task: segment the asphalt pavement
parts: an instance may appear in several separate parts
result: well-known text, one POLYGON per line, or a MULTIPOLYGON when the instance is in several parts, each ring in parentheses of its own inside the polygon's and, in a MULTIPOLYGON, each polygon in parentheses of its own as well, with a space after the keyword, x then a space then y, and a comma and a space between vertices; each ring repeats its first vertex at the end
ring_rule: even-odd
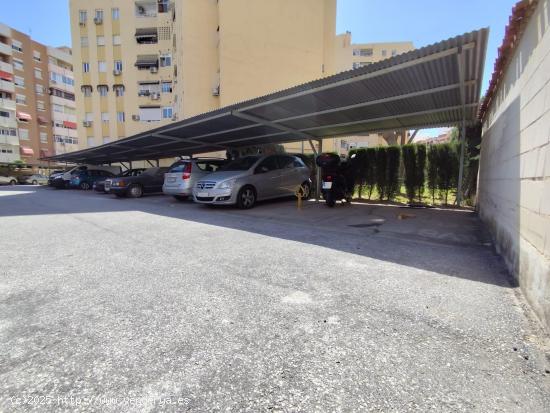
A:
POLYGON ((437 412, 548 412, 550 408, 550 366, 545 337, 475 214, 468 211, 411 209, 371 204, 338 205, 334 209, 309 201, 299 210, 293 200, 266 202, 249 211, 207 207, 162 196, 127 199, 87 192, 28 186, 0 187, 0 411, 205 412, 364 412, 432 411, 437 412))

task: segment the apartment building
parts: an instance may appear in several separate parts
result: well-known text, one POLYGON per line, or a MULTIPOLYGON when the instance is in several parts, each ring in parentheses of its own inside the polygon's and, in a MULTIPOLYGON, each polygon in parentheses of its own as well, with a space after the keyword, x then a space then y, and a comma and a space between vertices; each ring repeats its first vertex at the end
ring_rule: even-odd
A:
MULTIPOLYGON (((53 104, 53 96, 57 91, 55 83, 50 86, 50 69, 56 68, 57 54, 63 54, 63 66, 65 71, 61 79, 74 88, 70 59, 70 49, 65 48, 63 53, 58 49, 50 48, 32 39, 27 35, 0 23, 0 163, 8 163, 20 160, 27 164, 35 166, 44 166, 48 164, 40 159, 55 153, 52 111, 56 111, 58 107, 53 104)), ((65 106, 72 104, 74 112, 74 93, 66 89, 62 93, 65 106)), ((65 130, 71 125, 64 125, 65 130)))
POLYGON ((75 91, 71 49, 67 47, 59 47, 59 48, 47 47, 48 57, 49 85, 52 128, 54 149, 55 154, 59 154, 69 152, 78 149, 77 121, 76 112, 75 91))
MULTIPOLYGON (((70 7, 77 108, 79 147, 83 149, 108 142, 215 109, 326 76, 411 49, 412 43, 370 44, 352 45, 350 32, 336 37, 336 0, 179 0, 70 0, 70 7)), ((285 145, 289 151, 309 151, 309 143, 285 145)), ((331 150, 345 146, 341 140, 328 139, 326 149, 331 150)))

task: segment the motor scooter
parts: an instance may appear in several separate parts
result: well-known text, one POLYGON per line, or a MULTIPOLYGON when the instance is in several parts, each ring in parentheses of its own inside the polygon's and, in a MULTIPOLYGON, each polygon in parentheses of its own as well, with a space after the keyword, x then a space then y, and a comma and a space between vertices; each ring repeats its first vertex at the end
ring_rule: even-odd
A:
POLYGON ((317 157, 316 162, 317 166, 321 168, 322 188, 322 195, 328 207, 334 207, 337 200, 344 200, 348 203, 351 203, 354 187, 354 178, 352 169, 348 161, 342 161, 338 155, 331 153, 322 153, 317 157))

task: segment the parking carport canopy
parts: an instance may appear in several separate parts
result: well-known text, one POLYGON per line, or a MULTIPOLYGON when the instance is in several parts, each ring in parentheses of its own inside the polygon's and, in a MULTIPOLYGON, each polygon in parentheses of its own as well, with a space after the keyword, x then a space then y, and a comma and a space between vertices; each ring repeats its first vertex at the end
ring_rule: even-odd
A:
POLYGON ((196 116, 97 147, 47 158, 49 160, 92 164, 166 158, 255 145, 290 142, 389 130, 411 129, 455 125, 465 120, 469 123, 475 122, 479 104, 482 75, 487 45, 488 29, 481 29, 360 68, 348 71, 196 116))

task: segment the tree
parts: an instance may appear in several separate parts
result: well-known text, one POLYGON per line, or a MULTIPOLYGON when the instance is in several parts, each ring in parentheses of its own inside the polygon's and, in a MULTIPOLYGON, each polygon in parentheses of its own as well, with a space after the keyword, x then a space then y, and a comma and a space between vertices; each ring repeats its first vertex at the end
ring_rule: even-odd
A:
POLYGON ((416 189, 417 174, 416 171, 417 167, 416 152, 416 145, 409 144, 402 146, 403 161, 405 173, 405 177, 404 182, 405 183, 407 198, 411 204, 414 200, 416 189))
POLYGON ((448 204, 448 194, 451 189, 456 186, 458 179, 458 164, 459 162, 456 149, 456 145, 452 144, 443 144, 439 146, 438 163, 438 188, 442 197, 446 205, 448 204))
POLYGON ((400 150, 398 146, 390 146, 386 149, 387 163, 387 186, 385 192, 388 200, 392 200, 398 192, 399 188, 399 176, 400 154, 400 150))
POLYGON ((428 150, 427 157, 428 162, 427 171, 427 180, 428 188, 431 194, 432 198, 432 204, 435 204, 435 193, 437 188, 438 182, 439 165, 438 154, 440 145, 430 145, 428 150))
POLYGON ((386 197, 387 181, 387 172, 386 174, 387 166, 387 158, 386 153, 387 151, 385 147, 377 147, 375 154, 375 168, 376 186, 380 200, 382 200, 386 197))
POLYGON ((375 187, 377 182, 376 177, 377 177, 376 172, 376 148, 367 148, 365 152, 365 161, 366 165, 365 172, 365 186, 367 193, 368 199, 370 200, 375 187))
POLYGON ((422 144, 418 144, 416 150, 417 153, 416 158, 416 180, 415 185, 418 196, 419 202, 422 202, 422 195, 424 191, 425 183, 426 154, 426 145, 422 144))

